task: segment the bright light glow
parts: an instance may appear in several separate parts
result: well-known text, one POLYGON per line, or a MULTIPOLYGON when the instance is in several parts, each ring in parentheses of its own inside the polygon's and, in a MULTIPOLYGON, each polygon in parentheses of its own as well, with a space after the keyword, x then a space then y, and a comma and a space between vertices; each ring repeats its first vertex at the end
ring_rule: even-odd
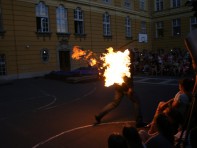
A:
POLYGON ((114 52, 112 47, 111 47, 107 49, 108 53, 104 53, 101 59, 104 63, 103 62, 103 67, 105 70, 103 75, 105 78, 105 86, 108 87, 116 83, 117 84, 122 85, 122 84, 124 81, 123 77, 124 78, 125 76, 130 77, 131 77, 130 68, 130 53, 128 49, 127 48, 124 52, 118 51, 119 52, 114 52))

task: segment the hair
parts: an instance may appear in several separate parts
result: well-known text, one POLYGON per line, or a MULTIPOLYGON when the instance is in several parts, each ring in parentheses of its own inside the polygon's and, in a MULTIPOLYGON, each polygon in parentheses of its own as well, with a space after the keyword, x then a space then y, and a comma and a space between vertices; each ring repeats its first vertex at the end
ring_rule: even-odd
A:
POLYGON ((143 147, 141 138, 138 132, 136 127, 132 126, 124 126, 122 132, 123 135, 127 141, 130 147, 138 148, 142 148, 143 147))
POLYGON ((194 80, 193 79, 185 78, 180 80, 179 79, 179 84, 182 85, 183 89, 186 91, 192 91, 192 90, 194 86, 194 80))
POLYGON ((127 143, 124 137, 118 133, 112 133, 108 138, 108 148, 128 148, 127 143))
POLYGON ((161 133, 169 142, 173 144, 174 142, 174 130, 173 126, 166 115, 162 113, 160 115, 159 113, 157 117, 156 118, 156 122, 159 133, 161 133))

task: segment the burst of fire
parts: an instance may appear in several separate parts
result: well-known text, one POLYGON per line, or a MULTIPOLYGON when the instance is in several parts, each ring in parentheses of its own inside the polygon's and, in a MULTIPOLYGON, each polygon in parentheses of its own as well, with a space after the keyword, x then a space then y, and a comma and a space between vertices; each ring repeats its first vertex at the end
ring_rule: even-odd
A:
POLYGON ((93 52, 88 50, 83 50, 79 48, 81 47, 77 46, 74 46, 72 56, 72 58, 76 60, 80 60, 81 58, 86 61, 87 61, 89 65, 94 66, 96 63, 96 59, 91 57, 93 56, 93 52))
POLYGON ((107 87, 112 85, 116 83, 117 84, 122 85, 122 84, 124 81, 123 77, 124 78, 125 76, 130 77, 131 77, 130 68, 130 57, 129 55, 130 53, 128 49, 123 52, 119 51, 118 52, 114 52, 112 47, 111 47, 107 49, 108 53, 104 53, 104 56, 101 57, 101 59, 104 63, 103 62, 103 67, 106 68, 103 75, 104 75, 105 79, 105 86, 107 87))
POLYGON ((86 55, 86 52, 80 49, 79 46, 74 46, 73 51, 72 58, 78 60, 83 56, 86 55))
MULTIPOLYGON (((114 84, 122 85, 122 84, 124 81, 124 77, 131 77, 130 68, 130 58, 129 54, 130 54, 129 50, 127 48, 124 52, 118 51, 119 52, 114 52, 112 47, 111 47, 106 50, 108 51, 107 53, 103 53, 99 60, 101 60, 103 64, 98 67, 98 69, 104 69, 104 73, 98 73, 102 75, 105 77, 105 86, 108 87, 114 84)), ((73 49, 73 51, 72 58, 78 60, 82 58, 83 60, 87 61, 89 65, 93 66, 97 64, 97 63, 101 63, 96 60, 96 58, 92 58, 94 52, 86 50, 81 50, 79 46, 75 46, 73 49)))

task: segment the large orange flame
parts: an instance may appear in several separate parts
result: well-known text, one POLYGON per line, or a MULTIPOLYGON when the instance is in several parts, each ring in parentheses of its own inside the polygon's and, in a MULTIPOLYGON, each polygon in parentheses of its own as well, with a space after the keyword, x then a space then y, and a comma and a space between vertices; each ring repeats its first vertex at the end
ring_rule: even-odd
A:
POLYGON ((89 65, 93 66, 97 64, 98 70, 104 70, 104 72, 98 74, 105 76, 105 86, 108 87, 114 84, 122 85, 123 82, 124 84, 124 77, 131 77, 130 68, 130 53, 128 49, 127 48, 124 52, 118 51, 119 52, 114 52, 112 47, 111 47, 107 49, 107 53, 103 53, 101 57, 99 62, 95 59, 97 58, 93 58, 93 52, 88 50, 83 50, 78 46, 74 46, 73 51, 72 58, 76 60, 82 59, 86 61, 89 65), (103 63, 102 64, 102 65, 99 64, 103 63))
POLYGON ((111 47, 107 49, 108 53, 104 53, 101 59, 104 63, 103 62, 103 67, 106 68, 103 75, 104 75, 105 79, 105 86, 107 87, 112 85, 116 83, 117 84, 122 85, 122 84, 124 81, 123 77, 124 78, 125 76, 130 77, 131 77, 130 68, 130 53, 128 49, 123 52, 119 51, 118 52, 114 52, 112 47, 111 47))

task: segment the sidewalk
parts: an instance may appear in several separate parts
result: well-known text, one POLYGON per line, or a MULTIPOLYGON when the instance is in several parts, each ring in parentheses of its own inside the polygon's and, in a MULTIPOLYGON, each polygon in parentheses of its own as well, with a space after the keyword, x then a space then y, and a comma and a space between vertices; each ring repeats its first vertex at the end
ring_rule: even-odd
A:
POLYGON ((14 80, 6 80, 0 79, 0 86, 5 85, 11 84, 13 81, 14 80))

